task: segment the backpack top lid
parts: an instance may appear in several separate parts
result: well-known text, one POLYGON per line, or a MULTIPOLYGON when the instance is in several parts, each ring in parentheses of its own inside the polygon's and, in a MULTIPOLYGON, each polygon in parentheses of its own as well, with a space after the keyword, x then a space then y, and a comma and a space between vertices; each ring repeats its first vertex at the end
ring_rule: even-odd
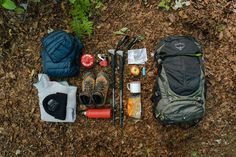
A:
POLYGON ((53 62, 56 63, 60 62, 60 61, 71 53, 73 49, 75 41, 73 36, 70 34, 63 31, 55 31, 50 33, 42 39, 42 43, 45 50, 46 51, 53 62))
POLYGON ((156 57, 159 58, 165 57, 171 55, 171 56, 178 55, 189 55, 202 54, 201 47, 195 39, 196 38, 194 38, 190 36, 171 36, 167 38, 163 40, 162 40, 158 46, 157 50, 156 57))

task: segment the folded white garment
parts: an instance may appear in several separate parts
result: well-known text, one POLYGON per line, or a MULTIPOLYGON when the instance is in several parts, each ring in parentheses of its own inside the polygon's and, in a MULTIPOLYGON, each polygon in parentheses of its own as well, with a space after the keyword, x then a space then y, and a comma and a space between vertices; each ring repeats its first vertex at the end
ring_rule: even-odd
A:
POLYGON ((37 88, 38 92, 39 102, 41 118, 43 121, 56 122, 74 122, 76 118, 76 95, 77 87, 73 86, 69 86, 69 85, 66 80, 62 82, 50 81, 48 76, 45 74, 38 74, 38 82, 34 84, 33 85, 37 88), (48 96, 52 94, 56 94, 57 93, 62 93, 67 94, 66 116, 65 120, 62 120, 54 118, 54 117, 46 112, 43 106, 43 100, 48 96))

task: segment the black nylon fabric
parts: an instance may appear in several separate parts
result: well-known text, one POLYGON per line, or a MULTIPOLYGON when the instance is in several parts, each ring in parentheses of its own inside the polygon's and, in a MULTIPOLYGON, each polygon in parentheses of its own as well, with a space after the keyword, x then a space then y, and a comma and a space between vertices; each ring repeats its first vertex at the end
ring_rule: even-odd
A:
POLYGON ((185 36, 172 36, 168 38, 164 40, 163 40, 161 44, 164 45, 161 49, 160 54, 159 52, 156 56, 157 60, 158 58, 162 59, 162 63, 166 73, 170 88, 177 94, 180 95, 184 96, 189 95, 193 93, 198 89, 200 81, 201 69, 200 61, 201 63, 200 57, 188 56, 185 55, 189 55, 202 54, 201 49, 196 41, 193 37, 185 36))
POLYGON ((163 62, 163 66, 165 70, 169 84, 170 87, 176 94, 184 96, 189 95, 193 93, 197 90, 199 86, 200 80, 201 71, 199 63, 199 58, 197 57, 181 56, 178 56, 174 57, 170 57, 166 58, 163 62))

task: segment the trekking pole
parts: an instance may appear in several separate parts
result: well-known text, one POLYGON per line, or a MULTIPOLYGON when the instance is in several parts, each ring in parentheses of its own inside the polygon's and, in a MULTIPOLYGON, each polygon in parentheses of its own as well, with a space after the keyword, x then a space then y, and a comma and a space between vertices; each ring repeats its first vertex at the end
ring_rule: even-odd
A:
POLYGON ((116 122, 115 124, 116 112, 117 108, 116 106, 115 97, 116 81, 115 71, 116 69, 116 53, 119 49, 121 45, 126 44, 128 42, 129 36, 125 36, 122 40, 119 41, 114 51, 109 53, 113 54, 112 55, 112 62, 111 60, 112 67, 112 114, 113 124, 115 127, 116 122))
POLYGON ((115 87, 116 89, 115 85, 116 81, 115 80, 115 76, 116 62, 116 51, 118 50, 115 50, 113 55, 112 56, 112 62, 111 60, 112 68, 112 114, 113 124, 115 127, 115 120, 116 110, 115 95, 115 87))
MULTIPOLYGON (((123 128, 124 122, 124 116, 123 101, 123 86, 124 80, 123 76, 124 78, 124 73, 125 59, 125 55, 123 51, 118 51, 117 54, 120 55, 119 62, 120 60, 119 64, 120 72, 120 82, 119 87, 120 85, 119 89, 120 87, 120 127, 123 128)), ((136 43, 139 41, 138 37, 134 37, 128 45, 127 48, 127 50, 131 49, 134 45, 136 43)))
POLYGON ((120 90, 120 127, 123 128, 124 113, 123 104, 123 84, 124 80, 123 76, 125 75, 123 75, 124 69, 124 62, 125 64, 124 52, 122 51, 117 52, 118 55, 120 55, 119 60, 120 76, 120 82, 119 86, 120 90))

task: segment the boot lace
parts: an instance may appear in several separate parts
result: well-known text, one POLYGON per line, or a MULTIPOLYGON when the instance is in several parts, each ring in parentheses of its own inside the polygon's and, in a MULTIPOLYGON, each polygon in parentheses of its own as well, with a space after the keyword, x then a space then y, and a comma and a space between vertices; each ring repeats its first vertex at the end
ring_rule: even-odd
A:
POLYGON ((98 83, 96 87, 96 91, 102 92, 105 88, 105 83, 101 81, 101 82, 98 83))
POLYGON ((90 81, 86 81, 85 84, 85 89, 87 92, 91 92, 93 89, 93 85, 90 81))

